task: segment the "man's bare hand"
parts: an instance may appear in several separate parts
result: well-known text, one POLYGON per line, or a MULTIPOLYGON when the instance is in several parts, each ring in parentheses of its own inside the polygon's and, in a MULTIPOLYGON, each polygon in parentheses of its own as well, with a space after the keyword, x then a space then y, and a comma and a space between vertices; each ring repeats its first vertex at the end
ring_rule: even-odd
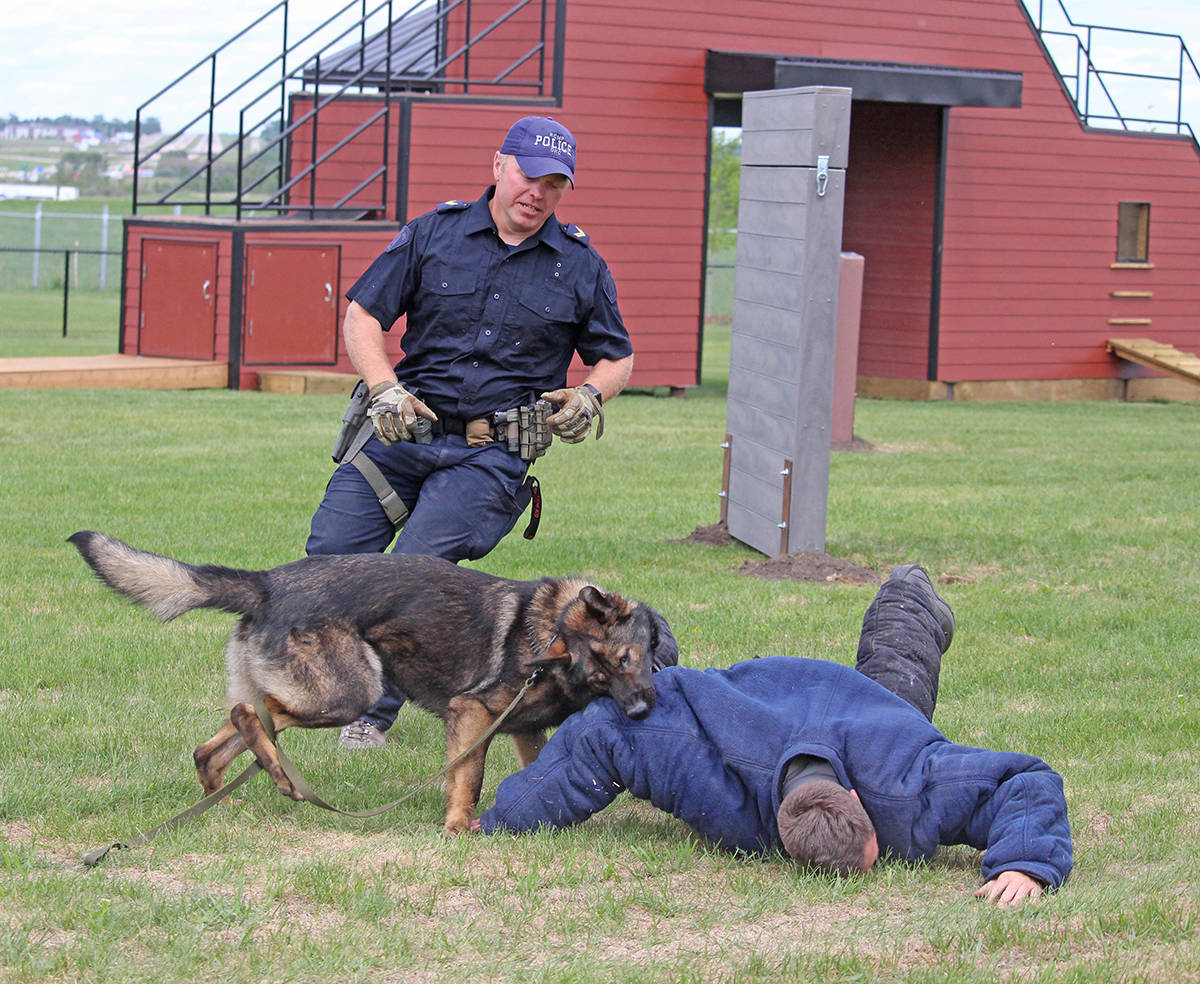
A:
POLYGON ((1035 899, 1043 892, 1043 886, 1041 882, 1022 872, 1014 870, 1006 870, 987 882, 974 893, 976 898, 981 898, 1001 906, 1015 906, 1023 902, 1035 899))

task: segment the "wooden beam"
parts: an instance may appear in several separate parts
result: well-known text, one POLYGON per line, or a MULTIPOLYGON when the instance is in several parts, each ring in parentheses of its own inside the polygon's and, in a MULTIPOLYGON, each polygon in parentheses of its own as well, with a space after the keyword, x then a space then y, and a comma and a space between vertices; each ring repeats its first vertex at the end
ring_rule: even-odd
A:
POLYGON ((1181 352, 1169 344, 1159 342, 1146 338, 1131 338, 1120 339, 1114 338, 1107 341, 1107 350, 1120 358, 1159 370, 1200 384, 1200 359, 1193 353, 1181 352))

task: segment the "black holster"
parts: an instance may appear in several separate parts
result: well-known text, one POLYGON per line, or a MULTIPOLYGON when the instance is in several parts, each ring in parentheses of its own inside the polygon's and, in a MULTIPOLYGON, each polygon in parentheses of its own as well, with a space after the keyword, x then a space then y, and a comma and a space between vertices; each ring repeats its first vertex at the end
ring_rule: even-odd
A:
POLYGON ((367 412, 370 401, 369 389, 363 380, 359 380, 353 389, 349 403, 342 419, 342 426, 338 434, 331 454, 334 462, 341 463, 354 455, 362 446, 373 432, 367 412))

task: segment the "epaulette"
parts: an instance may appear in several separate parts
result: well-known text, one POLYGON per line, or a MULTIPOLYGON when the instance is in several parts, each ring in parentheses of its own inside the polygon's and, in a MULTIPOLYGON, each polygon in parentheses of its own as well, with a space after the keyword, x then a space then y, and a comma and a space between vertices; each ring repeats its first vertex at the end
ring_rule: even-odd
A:
POLYGON ((459 211, 468 208, 470 203, 457 200, 451 200, 438 204, 435 209, 439 213, 444 213, 452 211, 459 211))
POLYGON ((589 235, 577 226, 573 224, 560 224, 565 235, 569 238, 585 246, 589 244, 589 235))

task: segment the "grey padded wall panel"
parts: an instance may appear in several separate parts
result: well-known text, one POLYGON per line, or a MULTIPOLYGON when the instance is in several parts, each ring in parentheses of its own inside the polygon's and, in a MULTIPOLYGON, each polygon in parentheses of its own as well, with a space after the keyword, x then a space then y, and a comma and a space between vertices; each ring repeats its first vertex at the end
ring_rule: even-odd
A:
POLYGON ((846 155, 849 136, 850 90, 826 87, 745 93, 743 104, 742 162, 727 421, 731 442, 726 511, 729 534, 766 554, 824 550, 837 322, 837 302, 846 155), (821 154, 829 157, 823 194, 818 193, 817 163, 821 154), (785 463, 792 462, 790 496, 786 495, 785 463))
POLYGON ((819 155, 830 155, 830 167, 843 170, 847 167, 849 135, 849 88, 816 86, 745 93, 743 99, 743 135, 742 164, 790 167, 815 166, 819 155), (754 98, 753 119, 748 122, 746 114, 746 98, 754 98), (745 132, 751 126, 756 135, 751 147, 745 143, 745 132))

